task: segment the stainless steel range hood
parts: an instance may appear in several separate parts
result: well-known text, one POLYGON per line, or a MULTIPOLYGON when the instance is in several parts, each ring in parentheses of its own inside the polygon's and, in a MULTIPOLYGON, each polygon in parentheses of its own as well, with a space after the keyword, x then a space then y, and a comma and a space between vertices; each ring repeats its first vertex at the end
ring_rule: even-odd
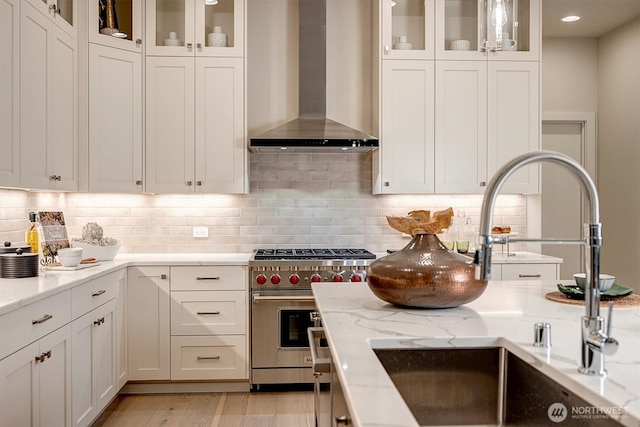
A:
POLYGON ((378 139, 370 135, 337 122, 326 117, 326 0, 299 0, 299 117, 264 133, 251 138, 250 147, 253 152, 278 150, 307 151, 331 151, 350 150, 369 151, 378 147, 378 139))

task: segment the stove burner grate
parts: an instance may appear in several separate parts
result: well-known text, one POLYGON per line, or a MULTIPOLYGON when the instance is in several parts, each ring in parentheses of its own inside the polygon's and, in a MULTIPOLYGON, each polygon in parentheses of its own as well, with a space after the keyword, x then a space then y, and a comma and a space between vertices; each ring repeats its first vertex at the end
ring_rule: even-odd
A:
POLYGON ((374 254, 364 249, 258 249, 254 257, 255 260, 296 260, 305 259, 312 260, 335 259, 373 259, 377 258, 374 254))

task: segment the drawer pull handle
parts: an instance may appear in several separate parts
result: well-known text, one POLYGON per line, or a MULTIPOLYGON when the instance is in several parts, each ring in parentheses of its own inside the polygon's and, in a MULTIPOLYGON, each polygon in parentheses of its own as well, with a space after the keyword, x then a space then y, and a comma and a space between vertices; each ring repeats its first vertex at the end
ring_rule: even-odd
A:
POLYGON ((519 274, 519 278, 540 278, 541 276, 541 274, 519 274))
POLYGON ((196 280, 220 280, 220 277, 202 277, 198 276, 197 278, 196 276, 196 280))
POLYGON ((40 324, 45 322, 53 318, 53 315, 47 314, 45 314, 42 318, 34 320, 32 320, 32 325, 40 324))
POLYGON ((211 356, 197 356, 197 360, 219 360, 220 358, 220 356, 218 355, 213 355, 211 356))
POLYGON ((92 297, 96 297, 101 295, 105 293, 107 291, 105 290, 100 290, 97 292, 92 294, 92 297))
POLYGON ((197 314, 200 315, 217 315, 221 313, 218 311, 198 311, 197 314))
POLYGON ((94 321, 93 323, 98 326, 104 323, 105 322, 105 318, 103 317, 101 318, 100 318, 94 321))

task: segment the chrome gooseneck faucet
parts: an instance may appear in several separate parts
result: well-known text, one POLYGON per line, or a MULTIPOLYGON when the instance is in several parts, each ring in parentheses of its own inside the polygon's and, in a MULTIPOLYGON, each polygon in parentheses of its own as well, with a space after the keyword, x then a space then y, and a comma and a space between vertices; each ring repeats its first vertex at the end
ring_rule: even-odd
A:
POLYGON ((481 244, 476 253, 476 280, 489 280, 491 275, 491 260, 493 243, 505 244, 506 237, 494 237, 491 233, 494 204, 502 185, 513 172, 522 167, 536 162, 548 162, 560 165, 570 171, 580 182, 586 193, 590 208, 590 223, 585 224, 583 239, 508 239, 513 242, 534 242, 583 244, 585 248, 586 269, 585 304, 586 313, 581 319, 582 345, 581 349, 582 359, 579 371, 589 375, 606 375, 603 356, 615 354, 619 343, 610 336, 611 326, 612 305, 610 303, 606 333, 604 329, 604 319, 600 315, 600 291, 598 283, 600 272, 600 250, 602 242, 601 225, 599 217, 599 199, 595 185, 589 175, 579 163, 564 154, 547 151, 525 153, 515 158, 501 167, 488 184, 483 201, 479 231, 481 244))

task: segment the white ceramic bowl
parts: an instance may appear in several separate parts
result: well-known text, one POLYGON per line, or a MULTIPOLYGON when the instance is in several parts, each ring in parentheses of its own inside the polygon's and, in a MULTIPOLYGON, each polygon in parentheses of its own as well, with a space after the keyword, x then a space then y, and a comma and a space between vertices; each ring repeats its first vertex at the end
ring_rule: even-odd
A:
POLYGON ((85 258, 95 258, 101 261, 109 261, 114 259, 118 252, 122 244, 122 239, 116 239, 117 241, 116 245, 106 246, 102 246, 94 245, 82 242, 74 241, 70 242, 71 246, 77 248, 83 248, 83 253, 85 258))
MULTIPOLYGON (((599 277, 599 282, 598 280, 600 290, 603 291, 609 290, 615 282, 615 276, 610 275, 606 274, 600 274, 599 277)), ((586 286, 586 273, 577 273, 573 275, 573 276, 576 283, 579 288, 584 290, 586 286)))
POLYGON ((77 248, 74 247, 70 248, 63 248, 58 250, 57 255, 58 260, 63 266, 68 267, 73 267, 77 266, 80 262, 82 258, 83 254, 83 248, 77 248))

